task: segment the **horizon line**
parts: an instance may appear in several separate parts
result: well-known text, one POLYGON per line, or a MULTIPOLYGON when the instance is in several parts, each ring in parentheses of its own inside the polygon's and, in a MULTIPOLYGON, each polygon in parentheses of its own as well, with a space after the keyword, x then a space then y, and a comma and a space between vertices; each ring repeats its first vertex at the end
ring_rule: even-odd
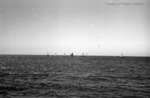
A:
MULTIPOLYGON (((66 55, 62 54, 0 54, 0 56, 19 56, 23 55, 28 56, 32 55, 35 56, 33 55, 37 56, 35 55, 40 56, 70 56, 70 54, 64 54, 66 55)), ((89 55, 83 54, 85 55, 79 54, 74 54, 74 56, 95 56, 104 57, 102 56, 107 57, 150 57, 150 56, 134 55, 122 55, 124 56, 118 55, 93 55, 87 54, 89 55)))

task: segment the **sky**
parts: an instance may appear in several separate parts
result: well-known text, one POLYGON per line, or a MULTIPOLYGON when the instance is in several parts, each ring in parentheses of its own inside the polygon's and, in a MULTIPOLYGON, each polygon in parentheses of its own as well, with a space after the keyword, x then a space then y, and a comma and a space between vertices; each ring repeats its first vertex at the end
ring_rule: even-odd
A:
POLYGON ((0 0, 0 54, 55 54, 69 54, 73 52, 77 55, 84 53, 90 55, 121 55, 122 52, 126 56, 150 56, 150 37, 150 10, 150 0, 0 0))

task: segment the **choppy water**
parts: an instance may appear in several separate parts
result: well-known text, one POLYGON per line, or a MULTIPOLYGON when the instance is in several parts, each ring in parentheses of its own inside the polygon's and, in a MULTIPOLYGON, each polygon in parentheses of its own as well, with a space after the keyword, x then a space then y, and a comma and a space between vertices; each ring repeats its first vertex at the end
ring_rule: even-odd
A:
MULTIPOLYGON (((57 63, 54 60, 53 64, 55 62, 54 66, 52 69, 54 70, 48 70, 48 68, 53 65, 46 66, 48 71, 47 70, 46 72, 44 68, 40 70, 38 74, 38 72, 26 73, 17 73, 18 69, 14 69, 12 68, 11 70, 7 71, 7 69, 4 74, 4 67, 2 71, 2 67, 6 66, 6 65, 2 65, 2 61, 1 60, 1 65, 0 88, 0 94, 2 98, 4 97, 9 98, 149 98, 150 96, 150 85, 149 62, 149 58, 144 59, 134 58, 129 58, 131 59, 125 58, 120 62, 120 58, 115 58, 115 59, 111 57, 107 58, 105 57, 101 58, 97 57, 90 58, 86 57, 76 57, 72 59, 73 58, 62 59, 55 57, 57 58, 53 58, 53 60, 59 59, 57 63), (12 69, 15 70, 13 74, 12 69), (59 67, 61 65, 64 67, 59 67), (66 60, 66 62, 63 61, 66 60), (7 73, 10 72, 12 73, 7 73)), ((24 65, 29 64, 29 62, 34 61, 33 63, 34 67, 38 65, 34 65, 39 59, 33 59, 33 57, 32 56, 32 60, 27 63, 24 65)), ((43 61, 45 58, 41 60, 44 67, 45 62, 49 60, 43 61)), ((10 63, 14 62, 14 59, 13 61, 9 61, 10 63)), ((8 65, 8 61, 6 59, 6 60, 8 65)), ((27 59, 23 59, 27 61, 27 59)), ((23 64, 23 60, 22 63, 20 64, 23 64)), ((41 65, 41 62, 37 62, 40 63, 41 65)))

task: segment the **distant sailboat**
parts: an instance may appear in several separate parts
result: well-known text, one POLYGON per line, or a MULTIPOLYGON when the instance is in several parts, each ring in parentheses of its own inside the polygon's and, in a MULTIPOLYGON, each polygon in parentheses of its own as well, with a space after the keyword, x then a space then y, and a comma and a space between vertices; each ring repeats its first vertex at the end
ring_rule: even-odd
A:
POLYGON ((125 56, 124 55, 122 51, 120 58, 121 57, 125 56))
POLYGON ((49 57, 49 52, 47 52, 46 56, 49 57))
POLYGON ((123 51, 121 54, 121 57, 123 57, 123 51))
POLYGON ((70 56, 73 57, 74 55, 74 53, 71 53, 70 56))

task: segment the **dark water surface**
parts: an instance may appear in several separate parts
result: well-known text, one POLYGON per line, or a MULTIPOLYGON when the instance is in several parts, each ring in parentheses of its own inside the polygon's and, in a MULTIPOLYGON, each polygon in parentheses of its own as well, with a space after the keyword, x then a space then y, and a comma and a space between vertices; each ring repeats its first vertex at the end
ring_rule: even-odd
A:
POLYGON ((73 57, 65 56, 25 56, 0 56, 0 98, 150 98, 150 58, 146 57, 98 57, 94 56, 84 57, 77 56, 73 57))

